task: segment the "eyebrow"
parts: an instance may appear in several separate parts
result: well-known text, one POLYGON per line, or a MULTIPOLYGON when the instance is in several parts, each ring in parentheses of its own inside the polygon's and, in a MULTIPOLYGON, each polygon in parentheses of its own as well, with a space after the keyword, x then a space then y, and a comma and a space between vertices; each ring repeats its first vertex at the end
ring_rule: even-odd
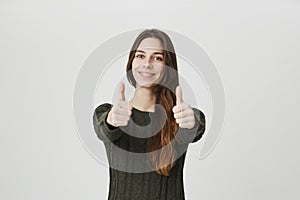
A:
MULTIPOLYGON (((136 50, 136 52, 146 53, 145 52, 145 51, 140 50, 136 50)), ((158 54, 163 55, 163 53, 159 52, 155 52, 152 54, 158 54)))

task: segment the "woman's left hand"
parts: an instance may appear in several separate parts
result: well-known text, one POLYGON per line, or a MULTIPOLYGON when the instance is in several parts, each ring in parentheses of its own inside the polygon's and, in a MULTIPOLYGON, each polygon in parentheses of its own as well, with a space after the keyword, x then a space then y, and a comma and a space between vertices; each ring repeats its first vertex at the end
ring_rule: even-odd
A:
POLYGON ((184 103, 182 97, 182 90, 181 86, 177 86, 176 89, 176 106, 174 106, 172 110, 174 114, 174 118, 176 119, 176 123, 179 124, 179 127, 184 128, 192 129, 195 125, 195 119, 194 112, 192 108, 189 104, 184 103))

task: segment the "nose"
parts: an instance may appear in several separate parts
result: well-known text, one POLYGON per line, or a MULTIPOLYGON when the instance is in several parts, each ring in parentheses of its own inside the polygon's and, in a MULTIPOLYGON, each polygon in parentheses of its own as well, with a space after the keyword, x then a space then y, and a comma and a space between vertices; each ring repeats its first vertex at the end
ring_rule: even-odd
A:
POLYGON ((144 59, 143 66, 145 68, 150 68, 152 65, 151 61, 151 57, 149 57, 151 56, 147 57, 144 59))

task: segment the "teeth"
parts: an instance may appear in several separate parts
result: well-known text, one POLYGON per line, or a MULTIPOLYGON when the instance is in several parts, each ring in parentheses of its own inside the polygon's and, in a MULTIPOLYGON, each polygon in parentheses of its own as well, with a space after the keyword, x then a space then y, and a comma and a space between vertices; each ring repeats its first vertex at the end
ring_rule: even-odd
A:
POLYGON ((154 74, 142 72, 140 72, 141 76, 146 77, 150 77, 154 75, 154 74))

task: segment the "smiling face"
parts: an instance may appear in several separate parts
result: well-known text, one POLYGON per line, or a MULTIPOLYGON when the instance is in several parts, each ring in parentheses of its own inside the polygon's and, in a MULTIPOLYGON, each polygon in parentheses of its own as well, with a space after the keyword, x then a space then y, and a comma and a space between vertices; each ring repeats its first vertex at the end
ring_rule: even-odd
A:
POLYGON ((155 38, 145 38, 140 44, 137 49, 132 62, 132 72, 133 76, 136 81, 136 86, 141 87, 148 87, 154 84, 159 82, 163 76, 165 60, 164 59, 163 48, 159 39, 155 38))

